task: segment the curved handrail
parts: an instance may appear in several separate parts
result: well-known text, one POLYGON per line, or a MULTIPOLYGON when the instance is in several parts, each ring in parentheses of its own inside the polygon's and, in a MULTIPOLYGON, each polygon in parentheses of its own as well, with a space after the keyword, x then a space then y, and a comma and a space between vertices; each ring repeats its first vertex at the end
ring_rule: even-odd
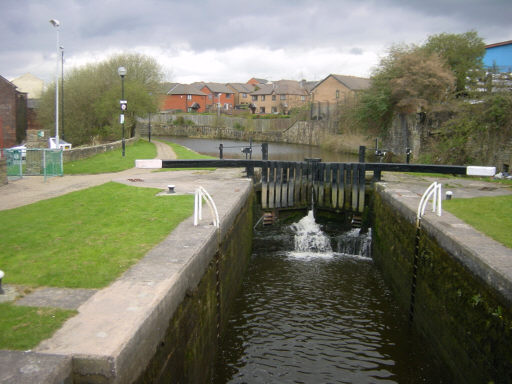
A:
POLYGON ((419 227, 421 217, 424 215, 427 204, 432 196, 432 211, 436 212, 437 209, 437 216, 441 216, 442 212, 441 207, 441 197, 442 199, 441 190, 441 184, 437 182, 433 182, 427 189, 422 196, 418 207, 416 221, 416 225, 419 227))
POLYGON ((205 200, 209 207, 213 218, 213 225, 218 228, 220 227, 220 221, 218 211, 214 201, 209 193, 201 186, 196 189, 195 194, 194 219, 194 226, 197 226, 200 219, 202 219, 202 200, 205 196, 205 200))

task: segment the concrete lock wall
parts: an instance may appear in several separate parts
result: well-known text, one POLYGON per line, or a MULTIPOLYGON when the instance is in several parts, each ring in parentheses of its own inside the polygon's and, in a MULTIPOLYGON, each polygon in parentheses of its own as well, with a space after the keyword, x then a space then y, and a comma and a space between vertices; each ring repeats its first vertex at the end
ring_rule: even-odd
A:
POLYGON ((159 343, 155 353, 145 371, 135 382, 140 383, 206 383, 210 381, 213 371, 219 336, 226 324, 231 306, 242 284, 243 278, 250 259, 252 243, 252 228, 253 216, 252 209, 254 193, 251 193, 229 230, 225 235, 216 253, 212 255, 207 269, 196 288, 188 290, 184 299, 172 316, 164 337, 159 343))
MULTIPOLYGON (((508 382, 512 376, 512 309, 510 297, 506 297, 505 290, 493 278, 487 267, 482 264, 461 245, 453 245, 444 233, 443 229, 422 220, 420 240, 413 325, 425 336, 433 350, 450 366, 456 382, 479 383, 496 382, 508 382)), ((409 311, 416 233, 415 212, 402 205, 377 187, 373 204, 374 221, 373 238, 373 256, 404 311, 409 311)))

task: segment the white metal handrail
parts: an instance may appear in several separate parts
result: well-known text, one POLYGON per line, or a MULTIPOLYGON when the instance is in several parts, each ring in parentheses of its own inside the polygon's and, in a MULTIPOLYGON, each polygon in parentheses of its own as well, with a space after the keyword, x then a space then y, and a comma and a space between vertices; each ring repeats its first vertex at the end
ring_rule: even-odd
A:
POLYGON ((213 218, 213 225, 218 228, 220 227, 220 222, 217 208, 214 201, 209 193, 200 185, 195 191, 194 214, 194 226, 198 225, 200 220, 202 220, 202 203, 203 197, 209 207, 213 218))
POLYGON ((441 201, 442 197, 442 193, 441 184, 437 182, 433 182, 427 189, 422 196, 418 207, 416 225, 419 226, 421 217, 424 215, 427 204, 432 196, 432 212, 437 212, 437 216, 441 216, 442 212, 441 201))

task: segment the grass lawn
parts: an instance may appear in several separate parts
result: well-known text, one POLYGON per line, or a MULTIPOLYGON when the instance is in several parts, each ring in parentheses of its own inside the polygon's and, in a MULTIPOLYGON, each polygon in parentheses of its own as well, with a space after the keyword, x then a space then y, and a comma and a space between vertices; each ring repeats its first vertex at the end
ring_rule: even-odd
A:
POLYGON ((9 303, 0 303, 0 349, 28 350, 33 348, 43 340, 48 338, 58 329, 59 329, 66 319, 76 314, 76 311, 50 308, 37 308, 16 306, 9 303))
MULTIPOLYGON (((201 154, 178 144, 171 142, 164 142, 172 148, 176 155, 178 159, 217 159, 211 156, 201 154)), ((191 170, 215 170, 215 168, 164 168, 158 171, 170 171, 191 170)))
POLYGON ((103 185, 67 194, 63 196, 0 212, 0 265, 6 273, 4 283, 32 286, 46 286, 80 288, 100 288, 106 286, 137 261, 148 251, 167 236, 179 223, 193 213, 193 196, 156 197, 157 189, 133 187, 115 183, 108 183, 103 185))
POLYGON ((473 227, 509 248, 512 248, 512 238, 511 234, 512 222, 512 195, 492 197, 484 197, 465 199, 456 199, 443 201, 443 208, 453 214, 473 227))
POLYGON ((115 150, 99 154, 87 159, 64 163, 64 175, 79 174, 97 174, 101 173, 118 172, 135 167, 135 159, 151 159, 157 156, 157 151, 154 144, 143 140, 139 140, 132 145, 126 146, 125 157, 122 156, 122 149, 115 150))

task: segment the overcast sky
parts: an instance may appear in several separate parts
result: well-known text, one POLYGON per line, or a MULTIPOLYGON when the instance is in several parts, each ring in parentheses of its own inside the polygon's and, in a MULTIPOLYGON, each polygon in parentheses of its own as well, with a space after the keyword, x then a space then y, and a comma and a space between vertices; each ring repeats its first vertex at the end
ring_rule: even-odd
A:
POLYGON ((443 33, 461 33, 475 29, 487 44, 512 40, 512 0, 377 0, 373 1, 343 0, 217 0, 213 1, 169 0, 0 0, 1 19, 0 28, 0 74, 9 80, 28 72, 50 82, 55 74, 57 51, 57 31, 48 21, 57 18, 60 22, 60 42, 65 50, 65 70, 107 58, 114 53, 137 52, 152 56, 160 63, 168 81, 187 83, 196 81, 245 82, 253 76, 270 80, 289 79, 319 80, 332 73, 367 77, 391 45, 396 43, 423 44, 429 35, 443 33))

